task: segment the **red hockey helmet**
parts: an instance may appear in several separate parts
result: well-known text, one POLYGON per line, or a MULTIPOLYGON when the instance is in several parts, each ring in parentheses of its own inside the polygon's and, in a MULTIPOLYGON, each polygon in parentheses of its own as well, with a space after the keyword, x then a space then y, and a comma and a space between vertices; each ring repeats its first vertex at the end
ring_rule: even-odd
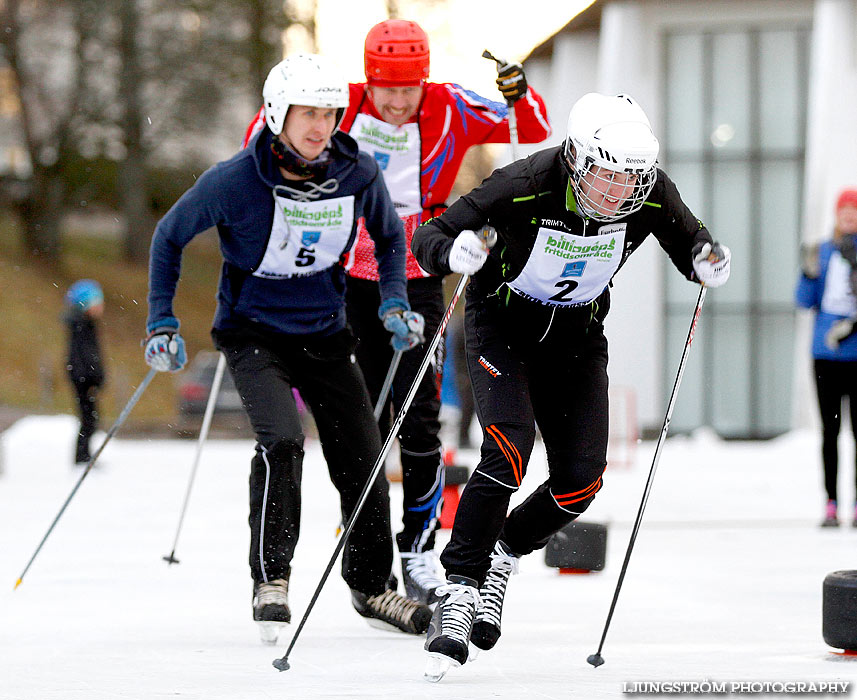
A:
POLYGON ((364 49, 365 74, 369 84, 384 87, 419 85, 429 77, 429 47, 427 34, 416 22, 393 19, 376 24, 367 34, 364 49))

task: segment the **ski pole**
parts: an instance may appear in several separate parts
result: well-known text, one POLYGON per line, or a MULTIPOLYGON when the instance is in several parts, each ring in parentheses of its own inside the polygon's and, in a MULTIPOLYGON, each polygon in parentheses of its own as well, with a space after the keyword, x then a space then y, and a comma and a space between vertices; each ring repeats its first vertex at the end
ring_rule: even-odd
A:
POLYGON ((153 367, 145 377, 127 403, 102 442, 87 464, 83 472, 37 547, 23 571, 18 578, 13 589, 18 588, 26 574, 73 497, 105 447, 125 420, 157 372, 153 367))
MULTIPOLYGON (((513 162, 518 159, 519 143, 516 120, 516 114, 514 108, 514 102, 507 102, 509 127, 510 135, 510 149, 513 162)), ((507 62, 494 56, 488 50, 484 50, 481 57, 496 61, 498 73, 502 66, 507 64, 507 62)))
POLYGON ((374 417, 376 421, 380 418, 381 413, 386 402, 390 391, 393 380, 403 353, 403 350, 395 350, 393 357, 378 398, 374 411, 374 417))
MULTIPOLYGON (((290 668, 288 658, 294 646, 346 541, 352 530, 373 485, 378 477, 395 438, 443 335, 459 298, 466 286, 470 275, 462 275, 453 293, 451 300, 429 345, 399 412, 388 434, 368 479, 348 520, 304 614, 283 656, 273 661, 273 666, 283 672, 290 668)), ((488 226, 484 226, 481 234, 490 248, 496 239, 496 231, 488 226)))
POLYGON ((706 287, 702 284, 700 291, 672 391, 669 400, 661 432, 656 447, 654 456, 625 556, 601 638, 597 651, 586 659, 595 668, 605 663, 601 653, 622 585, 652 486, 664 441, 668 431, 672 413, 679 388, 706 294, 706 287))
POLYGON ((181 511, 171 553, 162 557, 169 565, 181 563, 175 556, 176 548, 189 500, 197 469, 200 459, 204 442, 207 438, 216 402, 220 389, 226 363, 224 354, 220 353, 203 418, 194 459, 183 505, 181 511))
MULTIPOLYGON (((404 351, 398 349, 394 354, 379 395, 379 397, 374 408, 374 417, 376 422, 378 421, 386 403, 389 392, 402 355, 404 351)), ((337 537, 343 531, 344 525, 341 520, 336 530, 337 537)))

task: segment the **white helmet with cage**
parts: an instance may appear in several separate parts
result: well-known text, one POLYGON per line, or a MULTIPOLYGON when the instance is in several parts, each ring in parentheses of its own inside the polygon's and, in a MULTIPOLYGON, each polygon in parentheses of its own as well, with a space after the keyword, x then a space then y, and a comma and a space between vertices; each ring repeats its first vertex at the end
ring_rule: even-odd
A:
POLYGON ((298 105, 337 109, 337 129, 349 104, 349 93, 348 84, 335 67, 326 59, 321 56, 312 54, 298 54, 285 59, 272 68, 267 77, 262 90, 266 123, 275 136, 281 134, 290 105, 298 105))
POLYGON ((614 221, 639 210, 652 190, 657 178, 656 168, 659 145, 646 114, 633 98, 624 94, 609 96, 596 93, 589 93, 580 98, 571 109, 567 125, 567 137, 563 145, 562 161, 569 175, 577 204, 585 214, 598 221, 614 221))

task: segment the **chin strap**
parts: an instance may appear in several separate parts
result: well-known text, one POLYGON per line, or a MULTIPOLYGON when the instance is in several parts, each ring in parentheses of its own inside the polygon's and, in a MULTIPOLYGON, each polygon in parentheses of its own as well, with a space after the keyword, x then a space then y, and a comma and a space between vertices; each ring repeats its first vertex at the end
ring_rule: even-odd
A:
POLYGON ((321 178, 327 175, 331 159, 329 150, 325 149, 318 158, 311 160, 302 157, 294 150, 275 137, 271 142, 271 150, 279 162, 281 167, 299 177, 314 178, 321 178))

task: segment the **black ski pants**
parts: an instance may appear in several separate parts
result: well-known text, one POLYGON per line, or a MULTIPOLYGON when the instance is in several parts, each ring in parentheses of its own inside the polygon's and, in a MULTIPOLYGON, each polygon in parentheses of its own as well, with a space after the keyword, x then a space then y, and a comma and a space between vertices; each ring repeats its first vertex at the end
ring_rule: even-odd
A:
MULTIPOLYGON (((443 487, 441 444, 439 437, 440 390, 444 357, 444 344, 441 340, 397 435, 400 445, 403 491, 403 530, 396 535, 399 550, 405 552, 419 552, 434 548, 435 533, 438 527, 443 487)), ((366 380, 374 407, 377 401, 392 360, 391 335, 384 327, 377 314, 381 301, 377 282, 349 277, 346 296, 348 320, 358 340, 357 358, 366 380)), ((425 355, 426 345, 436 332, 445 311, 441 278, 433 277, 408 281, 408 296, 411 309, 422 314, 425 320, 426 343, 403 354, 390 391, 390 397, 378 421, 383 440, 389 433, 393 418, 398 415, 425 355)))
MULTIPOLYGON (((380 452, 381 442, 363 377, 353 356, 354 338, 347 329, 328 336, 284 335, 244 330, 213 330, 214 344, 224 355, 256 435, 257 445, 250 472, 250 515, 251 542, 249 561, 254 583, 288 577, 300 529, 301 493, 304 436, 292 388, 297 388, 312 412, 331 479, 340 496, 342 522, 346 522, 351 515, 380 452)), ((382 470, 372 488, 343 551, 342 575, 349 587, 371 596, 383 592, 392 567, 392 539, 390 527, 388 484, 382 470)))
POLYGON ((71 379, 77 400, 80 418, 80 425, 76 441, 75 462, 79 464, 86 463, 91 459, 90 444, 91 438, 97 428, 99 418, 96 400, 99 386, 88 381, 80 382, 71 379))
MULTIPOLYGON (((815 359, 814 366, 818 401, 822 426, 822 456, 824 475, 824 484, 828 499, 837 500, 838 460, 838 439, 840 431, 843 399, 848 399, 850 409, 851 431, 857 441, 857 362, 815 359)), ((855 465, 855 483, 857 483, 857 465, 855 465)))
POLYGON ((449 543, 440 558, 448 574, 464 575, 482 583, 490 565, 490 555, 497 540, 502 539, 514 553, 523 555, 545 546, 550 536, 585 511, 602 485, 602 475, 607 463, 608 411, 607 343, 601 323, 588 321, 588 314, 565 311, 545 320, 543 314, 511 313, 493 296, 474 304, 468 303, 465 317, 467 358, 478 418, 483 432, 480 462, 463 490, 449 543), (510 498, 521 486, 534 444, 537 424, 540 429, 547 456, 548 478, 507 515, 510 498))

